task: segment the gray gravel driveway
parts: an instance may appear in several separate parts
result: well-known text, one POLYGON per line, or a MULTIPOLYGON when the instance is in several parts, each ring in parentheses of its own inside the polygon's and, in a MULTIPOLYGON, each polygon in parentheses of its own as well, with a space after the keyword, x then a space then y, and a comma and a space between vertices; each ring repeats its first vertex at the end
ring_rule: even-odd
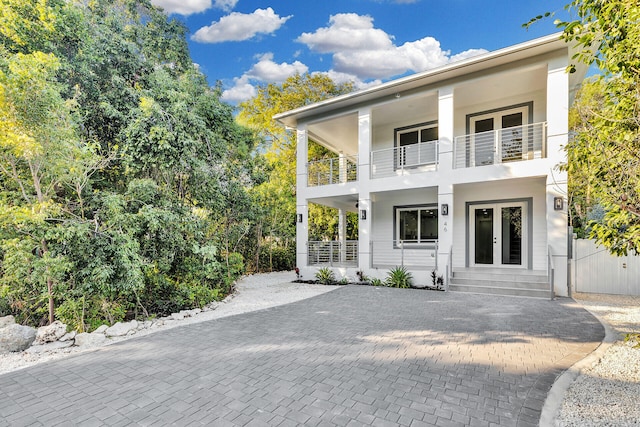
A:
POLYGON ((185 326, 118 343, 94 351, 0 375, 0 425, 234 425, 245 426, 330 425, 434 425, 445 426, 536 425, 548 391, 557 375, 597 347, 605 334, 599 322, 569 298, 555 301, 356 286, 347 286, 325 294, 283 306, 185 326))

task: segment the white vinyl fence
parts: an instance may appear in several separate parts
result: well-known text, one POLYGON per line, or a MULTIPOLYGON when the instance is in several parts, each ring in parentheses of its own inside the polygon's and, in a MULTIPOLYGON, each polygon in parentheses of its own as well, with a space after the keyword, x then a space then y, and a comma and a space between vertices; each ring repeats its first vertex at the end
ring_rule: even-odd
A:
POLYGON ((597 247, 593 240, 577 239, 573 241, 572 278, 573 287, 576 292, 627 295, 640 295, 640 256, 632 255, 617 257, 611 254, 602 246, 597 247))

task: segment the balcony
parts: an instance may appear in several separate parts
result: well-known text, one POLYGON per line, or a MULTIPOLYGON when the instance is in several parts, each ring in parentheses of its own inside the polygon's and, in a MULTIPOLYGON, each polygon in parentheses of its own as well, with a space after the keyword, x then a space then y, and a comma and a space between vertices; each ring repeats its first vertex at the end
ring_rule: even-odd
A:
POLYGON ((387 149, 373 151, 371 154, 371 179, 426 172, 436 170, 438 159, 438 141, 429 141, 387 149))
POLYGON ((546 122, 512 127, 456 137, 454 149, 454 168, 464 168, 544 158, 546 157, 546 122))
POLYGON ((347 241, 343 242, 337 241, 308 241, 308 266, 315 266, 348 267, 358 267, 358 240, 354 241, 347 241))
POLYGON ((307 186, 311 187, 345 183, 357 181, 357 157, 341 156, 343 157, 326 159, 310 162, 307 165, 307 186))
POLYGON ((434 240, 421 242, 404 240, 405 241, 391 240, 385 241, 379 240, 371 241, 371 263, 373 268, 392 268, 396 266, 402 266, 414 270, 435 270, 437 263, 437 255, 438 241, 434 240))

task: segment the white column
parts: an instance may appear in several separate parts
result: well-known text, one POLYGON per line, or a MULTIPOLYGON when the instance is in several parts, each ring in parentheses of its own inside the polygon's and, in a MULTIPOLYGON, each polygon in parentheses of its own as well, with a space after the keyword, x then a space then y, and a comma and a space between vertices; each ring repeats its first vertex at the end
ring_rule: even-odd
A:
POLYGON ((310 276, 310 271, 305 267, 308 267, 308 205, 306 197, 307 183, 308 136, 305 125, 299 125, 297 132, 297 151, 296 174, 297 202, 296 200, 296 244, 297 248, 296 253, 296 262, 304 277, 310 276))
POLYGON ((343 209, 338 209, 338 238, 340 246, 340 262, 343 263, 346 261, 346 244, 347 226, 347 222, 346 211, 343 209))
POLYGON ((359 269, 367 272, 371 267, 370 263, 371 251, 370 247, 371 243, 371 234, 373 219, 371 214, 370 175, 371 129, 371 111, 368 107, 360 110, 358 120, 358 184, 359 188, 358 213, 359 240, 358 247, 358 257, 359 269), (361 218, 364 210, 366 219, 361 218))
MULTIPOLYGON (((555 268, 555 291, 557 295, 568 296, 567 283, 568 224, 567 187, 567 174, 553 167, 547 176, 546 185, 546 216, 548 245, 553 253, 555 268), (554 201, 557 197, 563 198, 562 210, 555 210, 554 201)), ((568 142, 569 78, 565 70, 567 65, 567 58, 562 57, 548 62, 547 89, 547 154, 550 165, 556 166, 567 158, 562 147, 568 142)))
MULTIPOLYGON (((442 178, 438 187, 438 256, 437 269, 439 275, 445 275, 449 261, 449 253, 453 244, 454 189, 451 183, 453 171, 454 118, 454 87, 444 87, 439 90, 438 97, 439 166, 440 175, 442 178), (446 209, 446 213, 442 209, 446 209)), ((466 248, 454 248, 454 250, 464 251, 466 248)))
POLYGON ((346 157, 343 152, 340 152, 339 155, 338 163, 339 171, 339 182, 342 183, 346 183, 347 181, 347 161, 346 157))

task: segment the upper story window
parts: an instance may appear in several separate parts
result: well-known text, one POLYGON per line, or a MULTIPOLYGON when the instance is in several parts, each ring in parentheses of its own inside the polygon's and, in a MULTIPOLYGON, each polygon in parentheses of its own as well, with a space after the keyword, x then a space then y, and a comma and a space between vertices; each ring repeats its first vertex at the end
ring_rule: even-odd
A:
POLYGON ((396 150, 396 168, 412 167, 417 166, 436 163, 436 145, 438 138, 438 128, 437 121, 424 123, 395 129, 395 133, 394 138, 396 150))

